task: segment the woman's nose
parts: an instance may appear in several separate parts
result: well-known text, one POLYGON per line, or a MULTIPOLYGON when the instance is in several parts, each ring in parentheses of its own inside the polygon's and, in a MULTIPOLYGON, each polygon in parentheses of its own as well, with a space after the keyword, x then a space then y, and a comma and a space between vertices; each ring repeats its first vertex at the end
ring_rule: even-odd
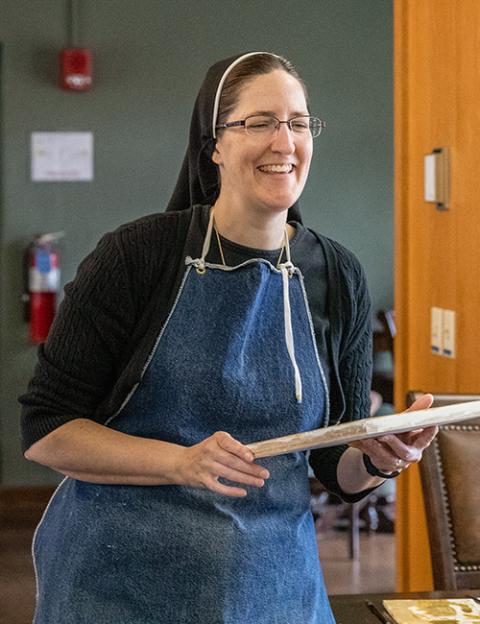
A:
POLYGON ((289 127, 288 123, 280 123, 278 127, 274 132, 271 143, 271 147, 273 151, 278 151, 282 153, 291 153, 295 151, 295 144, 293 132, 289 127))

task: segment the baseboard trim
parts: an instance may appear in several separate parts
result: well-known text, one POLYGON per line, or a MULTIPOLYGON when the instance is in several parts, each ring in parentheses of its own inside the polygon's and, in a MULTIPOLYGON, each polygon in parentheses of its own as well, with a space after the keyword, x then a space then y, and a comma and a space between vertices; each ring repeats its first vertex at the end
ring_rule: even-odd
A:
POLYGON ((34 526, 38 523, 47 504, 55 489, 55 486, 0 486, 0 528, 9 528, 34 526))

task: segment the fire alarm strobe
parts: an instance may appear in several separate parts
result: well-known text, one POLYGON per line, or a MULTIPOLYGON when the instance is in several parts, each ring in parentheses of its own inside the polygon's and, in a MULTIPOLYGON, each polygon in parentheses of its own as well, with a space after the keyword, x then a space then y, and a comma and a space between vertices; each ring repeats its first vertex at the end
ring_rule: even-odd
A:
POLYGON ((85 91, 90 89, 92 85, 92 53, 90 49, 82 48, 71 48, 62 50, 60 54, 60 86, 64 89, 78 91, 85 91))

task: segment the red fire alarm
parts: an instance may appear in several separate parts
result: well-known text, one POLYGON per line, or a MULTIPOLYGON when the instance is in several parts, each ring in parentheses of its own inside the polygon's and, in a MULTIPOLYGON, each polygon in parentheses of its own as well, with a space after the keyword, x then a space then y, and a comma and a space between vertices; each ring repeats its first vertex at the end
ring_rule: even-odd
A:
POLYGON ((60 54, 60 72, 59 81, 62 88, 68 90, 81 91, 85 91, 90 89, 92 85, 92 50, 85 48, 71 48, 69 49, 63 49, 60 54))

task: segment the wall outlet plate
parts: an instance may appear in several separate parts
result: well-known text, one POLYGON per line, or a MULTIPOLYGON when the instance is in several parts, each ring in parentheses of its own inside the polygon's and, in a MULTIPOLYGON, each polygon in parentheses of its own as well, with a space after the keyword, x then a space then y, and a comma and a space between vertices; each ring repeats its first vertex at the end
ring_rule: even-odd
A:
POLYGON ((445 309, 443 310, 442 337, 442 355, 451 358, 455 358, 455 334, 456 316, 455 311, 445 309))

